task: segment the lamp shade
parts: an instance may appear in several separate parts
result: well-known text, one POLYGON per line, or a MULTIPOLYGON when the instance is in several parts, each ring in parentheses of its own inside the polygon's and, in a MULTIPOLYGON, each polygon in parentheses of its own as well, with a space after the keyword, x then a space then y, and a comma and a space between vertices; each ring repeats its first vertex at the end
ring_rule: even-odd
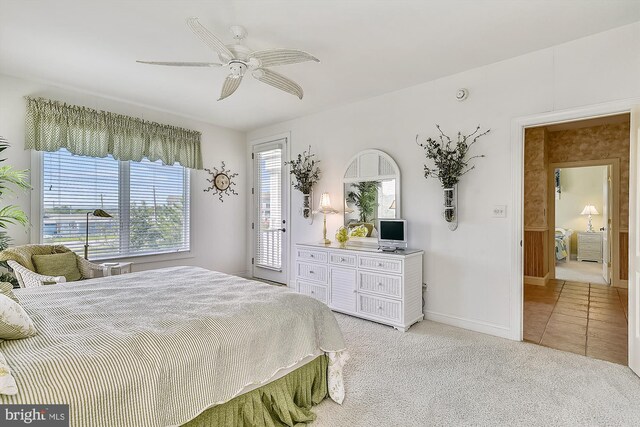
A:
POLYGON ((396 200, 394 199, 389 207, 390 210, 395 209, 396 209, 396 200))
POLYGON ((599 215, 599 213, 595 207, 593 205, 589 204, 587 205, 586 205, 581 213, 581 215, 599 215))
POLYGON ((330 197, 328 192, 323 192, 320 199, 319 210, 322 211, 327 211, 332 210, 330 197))
POLYGON ((110 218, 113 216, 101 209, 97 209, 92 212, 92 214, 93 216, 106 218, 110 218))

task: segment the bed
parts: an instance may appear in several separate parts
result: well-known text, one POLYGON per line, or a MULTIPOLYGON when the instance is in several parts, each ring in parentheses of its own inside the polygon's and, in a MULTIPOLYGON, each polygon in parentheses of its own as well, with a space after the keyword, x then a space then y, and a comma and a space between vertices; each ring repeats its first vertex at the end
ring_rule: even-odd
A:
POLYGON ((309 421, 314 415, 305 407, 299 407, 298 395, 310 395, 315 404, 327 395, 340 404, 345 396, 341 368, 348 357, 342 336, 333 313, 322 303, 287 289, 195 267, 175 267, 76 282, 16 290, 16 295, 39 331, 34 337, 1 342, 0 347, 16 381, 18 392, 14 395, 0 395, 1 404, 69 403, 72 426, 140 426, 213 425, 208 419, 217 408, 235 407, 229 412, 212 416, 226 418, 225 425, 235 425, 228 417, 246 417, 259 410, 279 418, 274 425, 309 421), (296 390, 296 386, 306 382, 307 391, 296 390), (262 402, 264 408, 242 408, 262 402), (270 403, 264 402, 264 392, 272 396, 270 403), (291 396, 281 396, 286 388, 291 396))
POLYGON ((555 228, 555 256, 557 261, 568 261, 570 256, 571 250, 571 236, 574 230, 561 228, 555 228))

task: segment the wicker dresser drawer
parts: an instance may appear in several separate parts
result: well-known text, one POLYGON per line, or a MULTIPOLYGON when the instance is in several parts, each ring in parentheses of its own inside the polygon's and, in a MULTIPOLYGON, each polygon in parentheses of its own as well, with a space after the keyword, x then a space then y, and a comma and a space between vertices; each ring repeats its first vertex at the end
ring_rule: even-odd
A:
POLYGON ((326 304, 328 303, 328 294, 327 287, 323 285, 309 283, 301 281, 298 281, 298 292, 316 299, 326 304))
POLYGON ((358 312, 363 314, 386 319, 393 321, 400 321, 402 318, 402 304, 400 301, 364 294, 358 294, 358 312))
POLYGON ((345 254, 334 252, 330 253, 329 262, 335 265, 340 265, 354 267, 356 266, 356 261, 357 257, 354 255, 345 254))
POLYGON ((320 263, 327 263, 327 251, 320 251, 305 249, 297 249, 296 255, 298 260, 309 261, 320 263))
POLYGON ((296 266, 296 276, 298 279, 309 280, 319 282, 325 284, 327 283, 328 273, 328 268, 326 265, 310 263, 302 262, 298 262, 296 266))
POLYGON ((358 267, 363 268, 382 271, 389 273, 396 273, 401 274, 403 269, 403 264, 402 260, 398 259, 393 259, 377 257, 359 256, 358 259, 358 267))
POLYGON ((359 291, 371 292, 395 298, 402 298, 402 276, 385 275, 361 271, 359 272, 358 285, 359 291))

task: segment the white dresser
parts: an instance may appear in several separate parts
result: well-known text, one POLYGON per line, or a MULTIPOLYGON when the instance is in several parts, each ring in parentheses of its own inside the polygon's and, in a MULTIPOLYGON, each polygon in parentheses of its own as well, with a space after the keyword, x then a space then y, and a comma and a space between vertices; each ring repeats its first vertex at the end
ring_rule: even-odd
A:
POLYGON ((601 263, 603 259, 603 237, 601 232, 577 232, 577 257, 578 261, 595 261, 601 263))
POLYGON ((423 251, 415 250, 407 250, 396 253, 380 252, 373 248, 353 247, 341 248, 337 245, 309 244, 296 244, 295 284, 297 291, 317 299, 328 305, 332 310, 392 326, 398 330, 405 331, 413 324, 423 319, 422 304, 423 251))

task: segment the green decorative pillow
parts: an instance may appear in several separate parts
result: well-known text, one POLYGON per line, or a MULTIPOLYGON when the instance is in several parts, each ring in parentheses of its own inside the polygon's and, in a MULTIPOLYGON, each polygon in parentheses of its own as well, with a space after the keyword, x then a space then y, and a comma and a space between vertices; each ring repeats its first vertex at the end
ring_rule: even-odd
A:
POLYGON ((3 294, 7 296, 16 302, 20 302, 19 301, 13 292, 13 286, 11 283, 7 282, 0 282, 0 294, 3 294))
POLYGON ((67 282, 70 282, 80 280, 82 277, 77 265, 77 261, 75 253, 71 252, 67 252, 63 253, 46 255, 32 255, 32 261, 38 274, 49 276, 64 276, 67 282))
POLYGON ((0 297, 0 339, 18 339, 30 337, 36 334, 36 330, 34 324, 25 311, 20 305, 5 295, 1 294, 0 297))

